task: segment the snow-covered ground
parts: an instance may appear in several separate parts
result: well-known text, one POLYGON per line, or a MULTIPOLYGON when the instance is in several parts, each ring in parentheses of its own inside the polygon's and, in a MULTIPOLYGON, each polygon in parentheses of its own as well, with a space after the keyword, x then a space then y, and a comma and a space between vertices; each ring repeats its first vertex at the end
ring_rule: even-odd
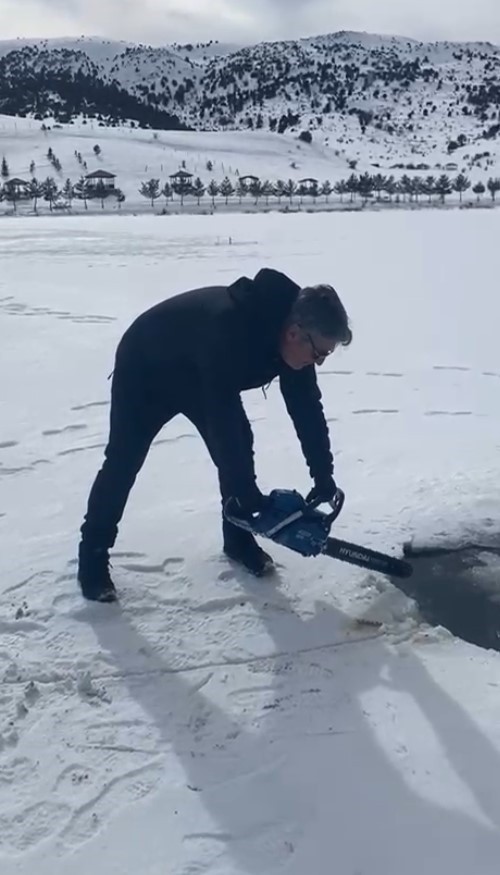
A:
MULTIPOLYGON (((162 187, 184 162, 185 169, 208 185, 213 178, 220 183, 227 176, 236 187, 239 177, 251 174, 274 182, 279 179, 299 181, 305 178, 317 178, 321 184, 328 179, 333 184, 352 175, 349 159, 358 159, 356 173, 379 173, 399 179, 404 175, 439 176, 445 171, 453 180, 462 169, 474 184, 481 180, 485 185, 490 177, 498 175, 499 146, 494 142, 487 145, 490 156, 480 161, 470 170, 465 156, 476 152, 476 146, 465 146, 450 157, 441 150, 433 150, 426 156, 430 170, 418 172, 392 169, 395 162, 408 161, 419 162, 423 158, 393 144, 389 150, 386 143, 356 140, 356 149, 340 145, 331 134, 317 135, 312 144, 300 143, 294 134, 274 134, 267 131, 184 132, 102 127, 96 122, 76 122, 72 125, 50 126, 50 130, 42 130, 43 122, 0 114, 0 159, 6 158, 11 178, 31 179, 30 164, 35 163, 33 174, 41 183, 50 175, 61 189, 68 177, 75 185, 83 175, 101 169, 116 174, 116 185, 127 197, 121 208, 115 198, 110 198, 103 209, 108 213, 152 213, 151 203, 138 192, 142 183, 157 177, 162 187), (50 148, 62 164, 61 172, 57 173, 46 155, 50 148), (99 145, 102 153, 97 157, 94 152, 94 145, 99 145), (75 153, 80 153, 87 169, 80 164, 75 153), (445 169, 450 160, 457 169, 449 171, 445 169), (213 169, 206 169, 209 161, 213 169)), ((247 196, 241 206, 237 196, 231 198, 229 207, 241 212, 255 210, 253 197, 247 196)), ((33 213, 33 203, 19 202, 16 210, 21 214, 33 213)), ((212 211, 212 200, 207 194, 202 200, 200 209, 206 213, 212 211)), ((0 203, 0 215, 13 215, 13 206, 9 203, 0 203)), ((186 197, 185 211, 199 210, 195 198, 186 197)), ((73 200, 72 213, 84 213, 83 201, 73 200)), ((179 211, 180 203, 178 197, 168 203, 168 212, 179 211)), ((469 188, 462 201, 476 204, 477 199, 469 188)), ((89 212, 101 212, 100 201, 89 201, 89 212)), ((38 204, 39 213, 49 214, 49 205, 41 199, 38 204)), ((154 211, 159 214, 165 207, 164 197, 155 202, 154 211)), ((217 212, 226 210, 224 197, 215 200, 217 212)), ((459 195, 454 193, 446 200, 456 206, 459 202, 459 195)), ((338 205, 339 197, 332 194, 328 203, 338 205)), ((306 197, 303 208, 312 209, 312 200, 306 197)), ((487 191, 482 200, 483 204, 492 205, 487 191)), ((319 197, 318 206, 325 209, 325 197, 319 197)), ((300 199, 296 195, 292 208, 297 209, 300 199)), ((266 202, 262 197, 258 209, 263 210, 266 202)), ((278 208, 277 199, 271 199, 271 207, 278 208)), ((344 196, 345 206, 350 207, 349 196, 344 196)), ((283 197, 282 206, 287 207, 288 200, 283 197)))
MULTIPOLYGON (((384 578, 325 558, 308 560, 271 547, 281 566, 275 582, 257 582, 232 568, 221 556, 217 478, 202 443, 188 422, 180 418, 161 431, 133 490, 112 560, 122 606, 92 606, 81 601, 75 580, 75 559, 82 513, 106 443, 110 374, 116 345, 125 327, 144 307, 193 285, 228 282, 268 265, 284 270, 301 283, 334 283, 353 318, 354 344, 328 360, 319 373, 335 451, 337 479, 348 497, 335 531, 341 537, 398 554, 407 539, 436 544, 466 536, 493 538, 498 530, 499 430, 498 304, 495 289, 498 213, 432 212, 301 216, 179 217, 174 225, 149 218, 113 217, 4 222, 0 230, 0 337, 2 352, 2 421, 0 437, 0 869, 3 875, 89 874, 194 875, 305 875, 422 875, 497 875, 499 854, 500 657, 422 624, 416 606, 384 578)), ((306 470, 277 387, 243 396, 254 430, 261 487, 309 487, 306 470)), ((495 584, 497 570, 491 565, 472 570, 495 584)))
MULTIPOLYGON (((235 183, 238 175, 251 174, 274 180, 281 178, 298 180, 306 176, 316 175, 322 181, 329 178, 332 182, 351 173, 346 160, 335 156, 334 152, 324 147, 299 143, 291 136, 273 134, 268 132, 205 132, 157 131, 136 129, 99 127, 97 122, 79 123, 57 127, 45 132, 41 130, 42 122, 10 116, 0 115, 0 158, 5 155, 11 176, 29 180, 30 162, 35 161, 34 175, 41 181, 52 175, 61 186, 69 176, 76 183, 81 176, 101 168, 117 175, 116 185, 124 191, 127 199, 123 209, 137 208, 151 211, 151 205, 138 193, 141 183, 157 177, 163 186, 170 175, 178 171, 184 160, 187 171, 202 178, 207 186, 212 178, 220 182, 226 175, 235 183), (57 174, 46 156, 50 147, 62 163, 62 172, 57 174), (84 170, 74 155, 79 151, 88 168, 84 170), (98 158, 93 150, 97 143, 102 151, 98 158), (209 160, 213 165, 213 170, 206 170, 209 160)), ((118 209, 114 199, 104 207, 108 211, 118 209)), ((74 204, 74 211, 84 211, 82 202, 74 204)), ((163 199, 155 205, 158 212, 164 205, 163 199)), ((208 196, 205 200, 205 209, 211 206, 208 196)), ((7 205, 1 203, 0 208, 3 213, 7 205)))

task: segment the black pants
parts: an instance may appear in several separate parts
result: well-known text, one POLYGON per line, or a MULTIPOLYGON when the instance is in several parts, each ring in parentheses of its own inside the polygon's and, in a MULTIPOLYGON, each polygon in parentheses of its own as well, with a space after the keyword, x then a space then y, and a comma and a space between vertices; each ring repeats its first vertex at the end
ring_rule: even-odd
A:
MULTIPOLYGON (((136 358, 121 352, 119 346, 111 389, 110 431, 103 464, 92 486, 81 532, 83 542, 92 549, 110 549, 114 545, 130 491, 146 458, 153 440, 164 425, 177 415, 182 414, 189 418, 204 440, 214 462, 206 427, 203 406, 195 388, 187 389, 183 384, 182 393, 178 387, 179 374, 173 374, 170 382, 164 376, 160 385, 138 362, 136 358)), ((247 534, 223 519, 223 533, 225 544, 239 542, 247 534)), ((219 471, 219 483, 222 503, 229 497, 228 489, 219 471)))

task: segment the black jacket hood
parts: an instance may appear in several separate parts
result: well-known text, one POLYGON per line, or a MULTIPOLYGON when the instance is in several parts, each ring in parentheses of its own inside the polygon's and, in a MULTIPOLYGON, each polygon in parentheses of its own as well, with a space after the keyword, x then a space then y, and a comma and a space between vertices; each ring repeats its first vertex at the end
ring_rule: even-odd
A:
POLYGON ((285 321, 300 290, 300 286, 283 273, 269 268, 263 268, 256 275, 253 280, 243 276, 228 287, 229 294, 236 305, 243 308, 247 317, 254 317, 262 326, 267 325, 275 330, 285 321))

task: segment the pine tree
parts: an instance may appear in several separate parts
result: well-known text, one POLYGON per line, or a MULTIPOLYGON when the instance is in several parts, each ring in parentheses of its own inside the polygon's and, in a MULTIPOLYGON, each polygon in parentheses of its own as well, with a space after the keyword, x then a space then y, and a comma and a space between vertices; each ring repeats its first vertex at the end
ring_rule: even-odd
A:
POLYGON ((414 191, 413 186, 413 180, 407 175, 409 174, 404 174, 400 181, 401 185, 401 189, 404 196, 408 195, 410 200, 412 200, 414 191))
POLYGON ((373 177, 368 173, 366 172, 361 175, 359 179, 358 188, 359 192, 363 199, 365 203, 373 191, 373 177))
POLYGON ((255 198, 255 203, 257 206, 259 198, 263 195, 263 185, 259 179, 251 180, 249 191, 250 195, 255 198))
POLYGON ((355 196, 359 191, 359 180, 356 174, 353 173, 346 181, 346 191, 351 195, 350 199, 352 203, 355 196))
POLYGON ((33 201, 33 208, 36 215, 37 213, 37 204, 38 200, 44 196, 44 186, 38 182, 39 181, 34 176, 29 185, 27 191, 30 197, 33 201))
POLYGON ((346 180, 342 179, 336 182, 334 186, 334 192, 340 196, 341 204, 343 201, 343 196, 348 192, 346 180))
POLYGON ((169 182, 166 182, 163 188, 161 193, 162 195, 165 199, 167 201, 172 199, 173 193, 172 187, 169 182))
POLYGON ((274 185, 274 193, 280 204, 282 198, 285 194, 285 182, 279 178, 274 185))
POLYGON ((487 186, 490 193, 493 201, 495 201, 497 192, 500 191, 500 178, 490 178, 488 181, 487 186))
POLYGON ((274 195, 274 187, 270 180, 265 180, 262 184, 261 190, 262 196, 264 196, 266 200, 266 205, 270 204, 269 203, 269 198, 274 195))
POLYGON ((89 209, 88 208, 87 199, 88 189, 88 185, 86 179, 82 176, 78 182, 75 185, 73 189, 75 198, 76 197, 84 200, 85 210, 89 209))
POLYGON ((215 180, 211 180, 207 189, 207 192, 212 199, 212 206, 215 207, 215 198, 219 193, 219 185, 215 180))
POLYGON ((249 187, 246 181, 239 178, 236 187, 236 192, 235 192, 239 199, 239 202, 241 205, 243 197, 247 195, 249 191, 249 187))
POLYGON ((73 186, 71 180, 68 178, 66 181, 64 186, 62 190, 62 194, 66 200, 71 205, 72 200, 74 196, 73 186))
POLYGON ((384 179, 384 184, 383 189, 385 193, 389 196, 391 202, 396 190, 396 184, 395 179, 393 175, 392 175, 384 179))
POLYGON ((473 189, 472 189, 474 194, 476 194, 477 198, 477 202, 479 202, 481 198, 481 196, 485 193, 486 189, 484 185, 480 180, 478 183, 474 185, 473 189))
POLYGON ((172 185, 173 191, 180 197, 181 201, 181 206, 183 206, 185 196, 192 192, 192 185, 189 179, 181 178, 177 178, 172 185))
POLYGON ((193 195, 197 198, 198 206, 200 205, 200 199, 204 196, 205 192, 205 186, 201 179, 198 176, 194 181, 192 185, 192 191, 193 195))
POLYGON ((471 187, 471 183, 469 179, 461 172, 456 178, 453 183, 453 189, 459 193, 460 197, 460 202, 462 202, 463 194, 466 191, 471 187))
POLYGON ((1 167, 1 175, 3 179, 7 179, 10 175, 9 167, 6 159, 5 156, 2 158, 1 167))
POLYGON ((297 187, 297 194, 299 195, 300 199, 300 204, 304 203, 303 202, 303 198, 308 195, 309 191, 307 185, 304 183, 300 183, 297 187))
POLYGON ((431 203, 433 195, 437 193, 436 188, 436 180, 434 176, 428 175, 424 181, 424 187, 423 192, 427 195, 429 199, 429 203, 431 203))
POLYGON ((160 197, 162 193, 160 189, 160 183, 159 179, 150 179, 150 180, 141 184, 141 188, 139 189, 139 193, 146 198, 150 200, 152 209, 154 206, 154 201, 160 197))
POLYGON ((58 187, 55 181, 52 177, 48 177, 42 185, 44 199, 49 202, 50 210, 52 212, 54 202, 59 195, 58 187))
POLYGON ((225 202, 227 206, 228 200, 234 193, 235 189, 230 179, 226 176, 221 183, 219 189, 220 194, 225 198, 225 202))
POLYGON ((412 193, 415 197, 418 203, 420 195, 425 194, 425 181, 420 178, 416 176, 412 180, 412 193))
POLYGON ((436 192, 440 195, 442 203, 444 204, 447 195, 451 194, 452 190, 452 184, 448 176, 442 174, 437 181, 435 187, 436 192))
POLYGON ((17 202, 21 196, 19 188, 17 186, 7 182, 4 187, 4 199, 8 202, 12 203, 14 208, 14 212, 17 212, 17 202))
POLYGON ((297 191, 297 186, 293 179, 289 179, 285 184, 283 190, 283 194, 290 199, 290 204, 292 204, 293 198, 297 191))
POLYGON ((308 193, 313 199, 314 203, 316 203, 316 201, 320 194, 319 183, 315 180, 310 183, 308 193))
POLYGON ((325 202, 328 202, 331 195, 333 191, 333 187, 329 180, 327 180, 322 184, 321 189, 321 193, 325 198, 325 202))
POLYGON ((386 179, 382 174, 378 173, 373 177, 373 188, 377 193, 377 200, 380 201, 381 199, 381 194, 384 189, 385 191, 386 179))
POLYGON ((96 196, 100 199, 101 203, 101 209, 104 209, 104 201, 109 197, 110 191, 106 187, 102 179, 99 180, 95 188, 95 192, 96 196))

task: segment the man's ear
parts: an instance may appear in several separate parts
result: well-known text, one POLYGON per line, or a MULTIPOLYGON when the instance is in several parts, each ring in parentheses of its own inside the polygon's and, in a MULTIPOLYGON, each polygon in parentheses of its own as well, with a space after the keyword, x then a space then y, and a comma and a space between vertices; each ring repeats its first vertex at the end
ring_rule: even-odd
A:
POLYGON ((300 335, 300 331, 299 326, 295 323, 290 323, 285 330, 285 335, 291 340, 296 340, 300 335))

